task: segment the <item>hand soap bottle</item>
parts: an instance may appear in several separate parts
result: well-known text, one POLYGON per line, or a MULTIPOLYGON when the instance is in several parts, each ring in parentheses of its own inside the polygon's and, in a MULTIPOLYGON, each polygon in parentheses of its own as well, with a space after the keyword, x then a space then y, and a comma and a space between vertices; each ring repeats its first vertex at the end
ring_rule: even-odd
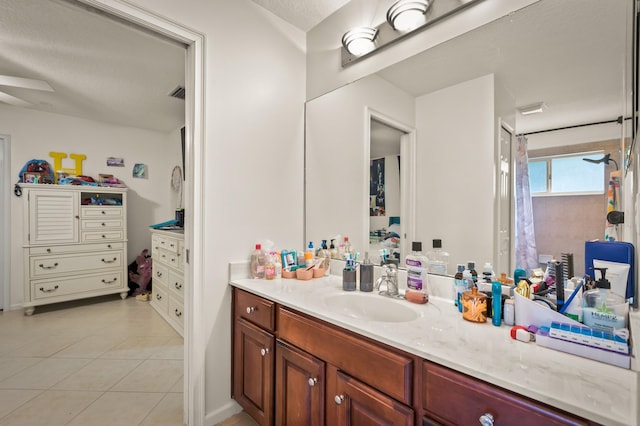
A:
POLYGON ((596 288, 583 293, 583 323, 589 327, 611 332, 616 329, 627 328, 628 303, 621 297, 611 292, 611 285, 605 276, 607 268, 593 268, 600 271, 601 275, 600 279, 596 283, 596 288))

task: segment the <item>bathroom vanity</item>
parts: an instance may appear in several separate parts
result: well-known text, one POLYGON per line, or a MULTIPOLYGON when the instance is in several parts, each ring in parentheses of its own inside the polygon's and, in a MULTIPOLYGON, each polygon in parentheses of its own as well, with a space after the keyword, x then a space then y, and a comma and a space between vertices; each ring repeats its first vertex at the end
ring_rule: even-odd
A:
POLYGON ((342 292, 340 277, 331 276, 306 282, 291 280, 233 280, 233 396, 259 424, 362 424, 365 420, 374 424, 473 424, 480 421, 484 424, 637 424, 638 373, 509 339, 509 327, 464 322, 451 301, 434 297, 424 306, 385 298, 374 293, 342 292), (363 306, 373 307, 369 313, 363 306))

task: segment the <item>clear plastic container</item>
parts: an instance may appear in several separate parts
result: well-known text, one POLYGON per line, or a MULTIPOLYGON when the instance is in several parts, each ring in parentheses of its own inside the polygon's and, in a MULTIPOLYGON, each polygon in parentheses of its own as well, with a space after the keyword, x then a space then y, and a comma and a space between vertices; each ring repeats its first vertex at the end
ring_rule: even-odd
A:
POLYGON ((449 258, 449 253, 445 252, 442 248, 442 241, 439 239, 432 239, 432 250, 427 253, 428 263, 428 272, 433 274, 446 275, 448 266, 449 258))
POLYGON ((257 243, 254 250, 251 254, 250 267, 251 273, 251 277, 255 279, 265 279, 265 271, 266 259, 265 252, 261 249, 261 244, 257 243))

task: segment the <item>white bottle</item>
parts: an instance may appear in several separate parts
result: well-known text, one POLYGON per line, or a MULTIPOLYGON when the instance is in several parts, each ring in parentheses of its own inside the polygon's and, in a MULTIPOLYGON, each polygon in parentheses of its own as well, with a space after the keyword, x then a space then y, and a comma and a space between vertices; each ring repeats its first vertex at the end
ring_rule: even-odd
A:
POLYGON ((421 242, 412 242, 412 253, 406 256, 405 260, 407 275, 407 288, 427 292, 427 271, 428 259, 422 252, 422 246, 421 242))
POLYGON ((428 272, 433 274, 446 275, 449 257, 449 253, 443 251, 442 246, 442 241, 439 239, 433 239, 432 244, 433 249, 427 253, 428 263, 428 272))

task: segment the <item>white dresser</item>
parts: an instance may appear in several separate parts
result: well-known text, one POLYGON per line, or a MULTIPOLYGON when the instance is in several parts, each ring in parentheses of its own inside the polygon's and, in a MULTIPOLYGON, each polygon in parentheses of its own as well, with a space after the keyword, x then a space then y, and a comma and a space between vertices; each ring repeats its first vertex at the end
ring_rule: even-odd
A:
POLYGON ((35 306, 116 293, 120 293, 123 299, 127 297, 128 289, 127 265, 126 188, 118 188, 33 184, 20 184, 23 192, 24 221, 23 232, 24 284, 24 307, 26 316, 34 313, 35 306))
POLYGON ((181 335, 183 335, 184 311, 184 238, 183 231, 152 230, 152 254, 153 264, 151 306, 181 335))

